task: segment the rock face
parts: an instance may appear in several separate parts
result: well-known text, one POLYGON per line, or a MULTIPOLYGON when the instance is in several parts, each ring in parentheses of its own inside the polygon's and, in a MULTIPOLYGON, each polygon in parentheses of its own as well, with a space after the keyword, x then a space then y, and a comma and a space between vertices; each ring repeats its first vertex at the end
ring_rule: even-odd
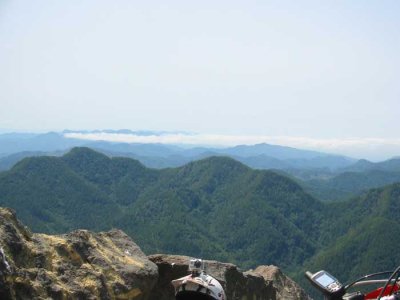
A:
MULTIPOLYGON (((174 300, 174 289, 170 281, 188 275, 188 267, 189 257, 159 254, 147 257, 140 249, 126 234, 119 230, 114 230, 107 232, 95 233, 85 230, 79 230, 63 235, 33 234, 18 221, 13 210, 0 207, 0 300, 49 299, 62 300, 77 299, 82 300, 91 299, 174 300)), ((207 273, 217 279, 223 286, 228 300, 297 300, 310 299, 300 287, 274 266, 262 266, 253 271, 241 272, 235 265, 213 261, 207 261, 207 273)))
POLYGON ((285 276, 279 268, 275 266, 259 266, 253 271, 257 274, 261 275, 267 281, 272 282, 274 287, 276 290, 276 299, 297 300, 312 300, 301 287, 287 276, 285 276))
POLYGON ((157 266, 149 260, 135 243, 122 231, 116 230, 100 233, 94 233, 84 230, 80 230, 64 235, 55 236, 40 234, 32 234, 17 220, 13 211, 9 209, 0 208, 0 299, 124 299, 147 300, 152 289, 157 282, 158 274, 157 266))
MULTIPOLYGON (((259 267, 254 271, 241 272, 235 265, 222 263, 214 261, 207 261, 207 273, 217 279, 223 286, 228 300, 302 300, 311 299, 296 283, 286 276, 275 266, 263 266, 259 267)), ((172 280, 182 277, 188 274, 188 263, 191 257, 158 254, 149 256, 150 260, 157 264, 159 271, 159 278, 156 286, 150 296, 150 300, 174 300, 174 290, 171 284, 172 280)))

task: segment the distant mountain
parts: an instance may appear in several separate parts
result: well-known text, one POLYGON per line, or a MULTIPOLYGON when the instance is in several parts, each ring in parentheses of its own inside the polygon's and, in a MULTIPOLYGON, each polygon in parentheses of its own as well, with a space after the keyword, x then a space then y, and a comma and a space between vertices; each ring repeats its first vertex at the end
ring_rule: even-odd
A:
POLYGON ((394 158, 381 162, 374 163, 366 160, 360 160, 350 166, 333 170, 328 168, 277 168, 279 173, 290 177, 301 185, 305 190, 318 199, 325 201, 334 201, 343 200, 352 197, 357 196, 370 189, 379 187, 398 182, 400 182, 400 158, 394 158))
POLYGON ((3 133, 1 134, 0 135, 0 141, 11 141, 29 139, 37 136, 39 134, 31 133, 3 133))
POLYGON ((290 163, 292 169, 307 169, 312 170, 326 168, 333 171, 337 171, 354 163, 354 159, 348 158, 343 156, 327 155, 322 156, 318 156, 313 158, 307 159, 291 159, 287 161, 290 163))
POLYGON ((250 146, 244 145, 228 148, 184 147, 160 144, 144 144, 116 143, 101 141, 92 141, 80 139, 68 138, 64 136, 73 133, 98 133, 148 135, 161 135, 165 132, 118 130, 104 130, 102 131, 65 131, 61 133, 33 134, 24 134, 18 133, 0 135, 0 157, 22 152, 41 152, 66 151, 73 147, 80 146, 90 147, 112 155, 114 153, 128 157, 134 157, 140 160, 149 167, 160 168, 182 166, 188 162, 215 155, 230 156, 256 169, 304 169, 327 168, 334 170, 347 167, 354 163, 354 160, 346 157, 276 145, 260 144, 250 146))
POLYGON ((394 158, 380 162, 374 163, 364 159, 357 161, 356 163, 345 168, 344 169, 343 171, 356 172, 360 172, 373 170, 377 170, 393 172, 400 172, 400 158, 394 158))
POLYGON ((62 134, 69 134, 73 133, 86 134, 96 133, 95 134, 99 133, 120 134, 124 134, 142 136, 156 136, 174 133, 180 133, 185 134, 185 132, 173 132, 159 131, 143 130, 139 130, 135 131, 128 129, 123 129, 115 130, 111 129, 97 130, 67 130, 69 129, 62 131, 62 134))
POLYGON ((257 169, 288 169, 292 167, 291 163, 287 161, 268 156, 264 154, 259 154, 261 155, 245 157, 241 156, 233 156, 233 158, 239 161, 252 168, 257 169))
POLYGON ((373 169, 375 164, 365 159, 360 159, 360 160, 344 169, 344 171, 354 172, 358 172, 367 171, 373 169))
POLYGON ((30 152, 26 151, 28 152, 20 152, 0 157, 0 171, 8 170, 12 168, 15 164, 21 160, 26 157, 41 156, 47 154, 44 152, 30 152))
POLYGON ((334 155, 313 151, 303 150, 285 146, 273 145, 263 143, 250 146, 246 145, 241 145, 230 148, 220 149, 219 153, 230 156, 243 162, 250 161, 252 167, 262 169, 271 167, 278 169, 299 169, 297 168, 304 169, 324 168, 336 169, 345 167, 351 165, 356 160, 344 156, 334 155))
POLYGON ((292 159, 310 159, 323 156, 328 156, 330 155, 319 152, 306 150, 300 150, 295 148, 283 146, 266 144, 267 143, 262 143, 251 146, 245 145, 241 145, 230 148, 224 149, 223 152, 227 154, 234 155, 242 157, 247 157, 263 155, 267 155, 274 158, 279 159, 285 160, 292 159))
POLYGON ((116 152, 122 154, 131 154, 138 155, 142 157, 169 158, 167 157, 175 155, 182 150, 176 146, 172 146, 160 144, 151 144, 129 143, 112 143, 100 141, 96 141, 94 142, 86 142, 84 147, 87 147, 104 151, 116 152))
MULTIPOLYGON (((160 169, 181 167, 190 162, 213 156, 228 156, 254 169, 267 169, 282 170, 289 174, 313 196, 322 200, 340 200, 358 195, 367 189, 381 186, 399 181, 400 165, 400 158, 393 159, 379 163, 373 163, 365 160, 355 161, 347 157, 324 154, 319 152, 303 150, 275 145, 261 144, 250 146, 243 145, 229 148, 209 148, 203 147, 185 148, 173 145, 129 143, 114 143, 102 141, 92 141, 66 138, 63 134, 73 132, 66 131, 62 133, 32 134, 6 134, 0 135, 0 151, 12 151, 18 149, 27 149, 26 151, 0 155, 0 171, 8 170, 17 162, 25 157, 31 156, 44 155, 60 156, 75 145, 89 147, 112 157, 128 157, 138 160, 147 167, 160 169)), ((163 134, 149 131, 137 132, 125 130, 106 130, 97 132, 132 134, 163 134)), ((83 131, 73 131, 77 133, 96 133, 83 131)))
POLYGON ((80 140, 76 139, 68 139, 64 138, 61 134, 53 132, 43 134, 28 134, 22 133, 4 134, 0 135, 0 152, 3 156, 8 155, 14 154, 20 152, 30 152, 34 151, 45 152, 60 151, 68 149, 72 147, 82 145, 86 143, 87 141, 80 140))

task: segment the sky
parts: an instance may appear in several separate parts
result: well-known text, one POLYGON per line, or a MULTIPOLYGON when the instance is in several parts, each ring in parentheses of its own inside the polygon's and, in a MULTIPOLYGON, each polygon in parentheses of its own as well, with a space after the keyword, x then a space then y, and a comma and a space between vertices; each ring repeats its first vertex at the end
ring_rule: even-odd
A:
POLYGON ((120 129, 192 132, 209 141, 220 142, 230 137, 230 143, 249 141, 277 143, 373 159, 400 156, 400 17, 400 2, 396 0, 310 1, 234 1, 127 1, 78 0, 58 1, 0 0, 0 131, 26 131, 120 129))

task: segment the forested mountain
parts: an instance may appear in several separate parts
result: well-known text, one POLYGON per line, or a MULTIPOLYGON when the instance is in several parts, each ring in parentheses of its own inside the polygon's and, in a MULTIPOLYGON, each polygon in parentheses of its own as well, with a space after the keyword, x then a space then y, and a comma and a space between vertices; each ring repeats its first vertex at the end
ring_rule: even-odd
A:
MULTIPOLYGON (((350 281, 368 273, 391 270, 400 265, 400 254, 398 250, 400 245, 398 237, 400 233, 400 182, 383 188, 371 190, 363 196, 344 202, 327 204, 326 220, 321 228, 321 232, 319 241, 322 246, 321 250, 316 255, 309 259, 301 269, 309 269, 314 271, 322 268, 336 275, 343 281, 350 281)), ((297 279, 300 283, 303 279, 298 275, 297 279)))
POLYGON ((132 235, 147 252, 169 252, 233 260, 245 266, 252 266, 261 261, 270 262, 286 267, 296 265, 314 253, 316 237, 308 234, 315 225, 314 221, 323 205, 305 193, 300 186, 287 178, 268 171, 253 170, 232 159, 224 157, 212 157, 177 168, 160 170, 148 169, 137 161, 126 158, 110 158, 87 148, 76 148, 62 157, 39 157, 23 159, 12 170, 0 174, 0 205, 12 207, 18 211, 21 219, 35 231, 60 232, 77 228, 103 229, 112 226, 120 228, 132 235))
POLYGON ((393 158, 391 159, 374 163, 364 159, 358 161, 354 164, 344 168, 344 171, 356 172, 360 172, 374 170, 378 170, 392 172, 400 172, 400 158, 393 158))
POLYGON ((196 256, 234 262, 243 267, 250 267, 261 264, 276 264, 291 272, 301 272, 307 267, 313 270, 324 268, 345 280, 365 272, 394 268, 400 258, 392 251, 399 248, 400 244, 396 238, 400 230, 400 184, 395 184, 366 192, 361 196, 345 201, 330 203, 321 202, 308 194, 299 184, 289 178, 271 171, 252 169, 228 157, 212 157, 190 163, 178 168, 150 169, 134 159, 110 157, 86 148, 75 148, 61 157, 35 157, 22 160, 10 170, 0 173, 0 206, 6 206, 16 209, 22 221, 36 231, 55 233, 63 232, 78 228, 101 230, 117 227, 125 231, 135 239, 147 253, 163 252, 196 256))
MULTIPOLYGON (((399 159, 394 159, 378 163, 372 163, 368 162, 368 168, 359 168, 360 164, 363 165, 363 161, 357 162, 354 167, 357 171, 347 171, 344 169, 333 171, 327 168, 320 169, 312 167, 313 161, 318 161, 318 158, 303 161, 299 167, 304 167, 301 169, 292 169, 293 161, 289 162, 263 155, 245 157, 235 156, 231 157, 252 168, 259 169, 271 169, 298 182, 306 191, 319 200, 328 201, 334 201, 341 200, 359 195, 371 188, 374 188, 400 181, 400 169, 397 165, 399 159)), ((98 142, 94 142, 93 146, 95 150, 103 153, 111 157, 126 157, 138 160, 146 166, 151 166, 157 168, 178 167, 193 161, 201 160, 207 157, 224 155, 216 152, 206 152, 208 148, 195 148, 185 151, 184 154, 173 154, 176 149, 160 145, 113 144, 98 142), (152 153, 155 155, 160 152, 159 156, 144 156, 133 154, 136 152, 141 152, 152 153), (115 152, 111 149, 117 150, 122 152, 115 152)), ((66 151, 58 151, 56 152, 22 152, 9 155, 4 157, 0 157, 0 171, 9 169, 19 161, 26 157, 46 155, 56 156, 60 156, 66 151)), ((254 145, 255 151, 250 150, 253 146, 244 149, 250 154, 255 154, 253 153, 265 148, 259 145, 254 145)), ((236 151, 243 149, 239 147, 236 151)))
POLYGON ((20 161, 25 157, 42 156, 47 154, 44 152, 33 152, 27 151, 25 152, 19 152, 8 155, 6 155, 2 157, 0 157, 0 171, 7 170, 11 169, 16 163, 20 161))
POLYGON ((347 172, 341 173, 331 178, 325 179, 314 179, 302 182, 302 184, 308 192, 318 199, 325 201, 335 201, 342 200, 359 195, 370 189, 384 186, 393 183, 400 182, 400 171, 394 171, 375 169, 356 172, 347 172))
POLYGON ((0 135, 0 171, 9 169, 17 162, 25 157, 36 155, 51 155, 60 156, 75 145, 88 147, 112 157, 128 157, 138 160, 147 167, 159 169, 173 167, 181 167, 191 162, 214 156, 228 156, 254 169, 267 169, 280 170, 295 177, 294 179, 309 193, 320 200, 329 201, 335 201, 359 195, 369 189, 399 181, 400 172, 400 159, 394 159, 378 163, 373 163, 366 160, 356 161, 346 157, 276 145, 262 144, 250 145, 241 145, 229 148, 184 147, 160 144, 116 143, 101 141, 93 141, 73 139, 65 136, 65 134, 75 133, 86 134, 122 134, 140 136, 157 135, 163 133, 151 132, 134 132, 127 130, 113 131, 105 130, 105 131, 49 133, 45 134, 24 134, 20 133, 0 135), (14 153, 19 150, 26 151, 14 153))
POLYGON ((120 208, 108 199, 106 194, 96 186, 85 180, 69 168, 59 157, 35 157, 25 159, 20 162, 9 171, 0 174, 0 191, 1 205, 16 209, 23 220, 29 224, 33 224, 33 230, 41 232, 63 232, 75 228, 86 228, 97 227, 105 229, 111 226, 111 216, 109 212, 114 211, 117 215, 120 208))

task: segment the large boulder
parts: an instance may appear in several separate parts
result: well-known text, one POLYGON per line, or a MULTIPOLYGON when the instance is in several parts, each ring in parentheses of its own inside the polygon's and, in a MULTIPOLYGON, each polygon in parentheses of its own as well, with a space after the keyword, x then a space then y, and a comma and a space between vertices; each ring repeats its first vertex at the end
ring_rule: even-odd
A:
POLYGON ((158 278, 157 266, 149 260, 136 244, 122 231, 114 230, 107 232, 95 233, 85 230, 79 230, 63 235, 33 234, 18 221, 13 211, 5 208, 0 208, 0 299, 124 299, 147 300, 158 278))
POLYGON ((271 282, 276 290, 276 299, 283 300, 312 300, 303 289, 295 282, 291 279, 285 275, 283 273, 278 267, 271 265, 269 266, 260 266, 255 269, 254 273, 261 275, 267 281, 271 282))
MULTIPOLYGON (((213 261, 206 261, 207 265, 207 273, 217 279, 223 286, 228 300, 275 300, 276 291, 271 282, 267 281, 260 275, 253 272, 241 272, 236 266, 232 264, 213 261)), ((149 256, 150 260, 157 264, 159 271, 159 277, 158 282, 149 299, 152 300, 174 300, 174 289, 170 281, 188 275, 188 263, 191 258, 186 256, 181 256, 157 254, 149 256)))

